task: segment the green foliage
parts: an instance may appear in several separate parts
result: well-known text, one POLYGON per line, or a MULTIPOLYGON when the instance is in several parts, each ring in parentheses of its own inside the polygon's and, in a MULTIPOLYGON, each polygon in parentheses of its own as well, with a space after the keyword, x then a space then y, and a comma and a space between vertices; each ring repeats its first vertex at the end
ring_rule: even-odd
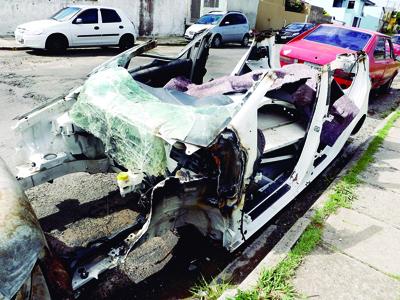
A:
POLYGON ((301 0, 285 0, 285 9, 288 11, 298 12, 300 13, 304 11, 305 7, 305 2, 301 0))
POLYGON ((230 288, 231 287, 229 283, 211 284, 210 284, 206 281, 204 277, 203 276, 199 283, 194 286, 190 291, 194 299, 205 300, 215 300, 219 298, 224 292, 226 290, 230 288))

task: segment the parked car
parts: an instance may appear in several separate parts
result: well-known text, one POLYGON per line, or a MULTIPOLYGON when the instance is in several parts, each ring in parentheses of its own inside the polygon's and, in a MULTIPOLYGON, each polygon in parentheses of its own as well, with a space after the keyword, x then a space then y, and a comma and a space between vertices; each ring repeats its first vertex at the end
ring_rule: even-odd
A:
POLYGON ((279 43, 285 43, 291 40, 295 37, 306 31, 307 31, 315 27, 315 24, 309 23, 303 23, 295 22, 297 23, 292 23, 282 28, 276 35, 276 41, 279 43))
MULTIPOLYGON (((313 65, 324 65, 333 61, 338 54, 349 53, 354 53, 358 51, 365 51, 369 57, 370 61, 370 75, 373 89, 380 88, 382 92, 387 92, 390 88, 394 79, 398 73, 400 63, 396 59, 394 52, 393 44, 390 37, 381 33, 358 28, 323 24, 318 26, 310 31, 302 34, 292 40, 281 49, 280 56, 280 61, 282 66, 287 64, 296 63, 305 63, 313 65)), ((337 81, 344 87, 348 87, 351 83, 352 72, 338 72, 336 76, 337 81)))
POLYGON ((128 50, 94 69, 84 84, 69 94, 19 117, 14 131, 19 138, 17 145, 20 161, 16 177, 0 163, 0 205, 4 211, 0 217, 0 251, 6 255, 0 256, 0 296, 10 299, 18 292, 17 299, 27 291, 41 292, 42 289, 31 288, 31 272, 36 266, 46 281, 53 299, 70 299, 91 281, 107 270, 117 268, 118 273, 131 280, 150 276, 146 259, 154 259, 154 272, 162 268, 159 256, 168 261, 167 256, 145 255, 146 243, 157 243, 160 249, 165 249, 161 236, 177 234, 179 227, 194 226, 202 234, 218 242, 229 251, 234 251, 299 195, 339 154, 349 137, 360 129, 367 113, 370 86, 368 56, 362 53, 340 55, 326 68, 315 68, 302 64, 291 65, 276 69, 272 64, 274 36, 256 36, 250 48, 229 75, 203 83, 212 34, 206 33, 196 38, 176 58, 147 54, 155 60, 129 69, 130 59, 157 45, 153 40, 128 50), (101 173, 116 172, 120 192, 125 198, 83 204, 86 212, 81 214, 82 205, 70 206, 66 220, 57 215, 56 230, 52 230, 50 222, 45 237, 40 233, 40 225, 22 191, 74 172, 101 173), (352 64, 356 85, 343 91, 333 78, 331 71, 352 64), (71 238, 71 229, 79 233, 76 239, 71 238), (75 213, 81 217, 71 219, 75 213), (89 214, 91 204, 95 209, 89 214))
POLYGON ((394 51, 395 56, 399 56, 400 58, 400 34, 399 34, 392 36, 392 40, 394 51))
POLYGON ((122 10, 108 7, 74 5, 63 8, 48 19, 35 21, 19 25, 16 29, 15 34, 15 38, 18 43, 33 49, 47 49, 53 51, 59 52, 71 47, 106 46, 118 46, 124 50, 133 47, 136 39, 135 26, 122 10))
POLYGON ((224 43, 241 43, 244 48, 248 46, 250 37, 249 33, 250 29, 247 18, 243 13, 234 11, 225 12, 215 11, 203 16, 194 24, 187 29, 184 36, 187 40, 191 40, 198 35, 209 29, 213 35, 212 42, 213 47, 219 48, 224 43))

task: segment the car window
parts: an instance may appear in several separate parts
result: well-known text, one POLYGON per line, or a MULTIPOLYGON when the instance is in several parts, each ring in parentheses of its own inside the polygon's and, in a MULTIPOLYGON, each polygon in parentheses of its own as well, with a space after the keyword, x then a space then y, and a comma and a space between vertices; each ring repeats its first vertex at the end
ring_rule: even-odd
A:
POLYGON ((121 22, 121 18, 120 17, 115 10, 109 9, 100 9, 102 18, 102 23, 117 23, 121 22))
POLYGON ((243 15, 239 14, 235 14, 234 16, 235 22, 235 24, 246 24, 247 22, 246 18, 243 15))
POLYGON ((385 39, 385 58, 388 59, 394 58, 394 56, 392 47, 391 43, 389 39, 385 39))
POLYGON ((286 26, 286 28, 287 31, 294 31, 296 32, 302 30, 304 26, 304 24, 298 23, 293 23, 286 26))
POLYGON ((98 23, 98 9, 88 9, 79 14, 75 20, 79 18, 82 19, 81 25, 82 24, 91 24, 98 23))
POLYGON ((235 23, 235 19, 233 14, 230 14, 226 16, 221 23, 222 26, 227 26, 234 25, 235 23), (229 24, 225 24, 228 22, 229 22, 229 24))
POLYGON ((400 36, 393 36, 392 38, 392 42, 396 44, 400 44, 400 36))
POLYGON ((223 15, 211 14, 207 15, 205 15, 200 18, 196 23, 197 24, 213 24, 213 25, 217 24, 219 20, 223 17, 223 15))
POLYGON ((381 37, 378 37, 376 47, 375 45, 374 56, 375 60, 384 60, 385 58, 385 39, 381 37))
POLYGON ((70 19, 81 10, 80 8, 76 7, 67 7, 62 9, 52 16, 51 19, 53 19, 59 21, 65 21, 70 19))
POLYGON ((320 43, 322 44, 326 44, 342 48, 356 51, 363 50, 366 45, 372 36, 370 34, 349 29, 340 27, 326 26, 320 26, 305 37, 304 39, 307 40, 320 43))

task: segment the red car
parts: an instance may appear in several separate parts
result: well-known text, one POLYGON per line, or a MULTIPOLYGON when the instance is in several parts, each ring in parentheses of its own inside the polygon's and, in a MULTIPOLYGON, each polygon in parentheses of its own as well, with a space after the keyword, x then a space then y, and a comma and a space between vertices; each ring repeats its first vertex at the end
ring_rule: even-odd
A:
POLYGON ((394 51, 395 56, 400 56, 400 34, 398 34, 393 36, 392 35, 392 40, 394 51))
MULTIPOLYGON (((283 47, 280 53, 280 61, 282 66, 287 64, 296 63, 304 63, 320 65, 324 65, 333 61, 338 54, 357 52, 357 51, 362 50, 368 54, 370 62, 370 75, 373 89, 381 88, 385 92, 389 90, 394 79, 398 72, 400 64, 396 59, 394 52, 393 44, 390 37, 377 32, 351 27, 324 24, 316 27, 310 31, 304 33, 295 38, 283 47)), ((335 74, 335 78, 340 85, 345 88, 351 85, 352 74, 343 72, 335 74)))

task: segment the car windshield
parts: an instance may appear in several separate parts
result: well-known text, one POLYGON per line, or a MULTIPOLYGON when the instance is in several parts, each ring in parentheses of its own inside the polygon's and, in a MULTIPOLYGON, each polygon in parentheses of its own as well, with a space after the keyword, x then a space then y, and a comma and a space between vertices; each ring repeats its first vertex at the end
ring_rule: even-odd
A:
POLYGON ((215 25, 221 19, 223 15, 209 14, 201 17, 196 23, 197 24, 210 24, 215 25))
POLYGON ((393 36, 392 38, 392 42, 396 44, 400 44, 400 36, 393 36))
POLYGON ((77 7, 67 7, 63 9, 62 9, 52 16, 51 19, 53 19, 59 21, 65 21, 70 19, 81 10, 77 7))
POLYGON ((350 49, 356 51, 363 50, 367 43, 370 39, 371 35, 367 33, 355 31, 350 29, 342 28, 339 27, 321 26, 309 34, 303 39, 323 44, 326 44, 346 49, 350 49))
POLYGON ((296 23, 292 23, 285 27, 286 30, 289 31, 300 31, 302 28, 303 30, 304 24, 296 23))

